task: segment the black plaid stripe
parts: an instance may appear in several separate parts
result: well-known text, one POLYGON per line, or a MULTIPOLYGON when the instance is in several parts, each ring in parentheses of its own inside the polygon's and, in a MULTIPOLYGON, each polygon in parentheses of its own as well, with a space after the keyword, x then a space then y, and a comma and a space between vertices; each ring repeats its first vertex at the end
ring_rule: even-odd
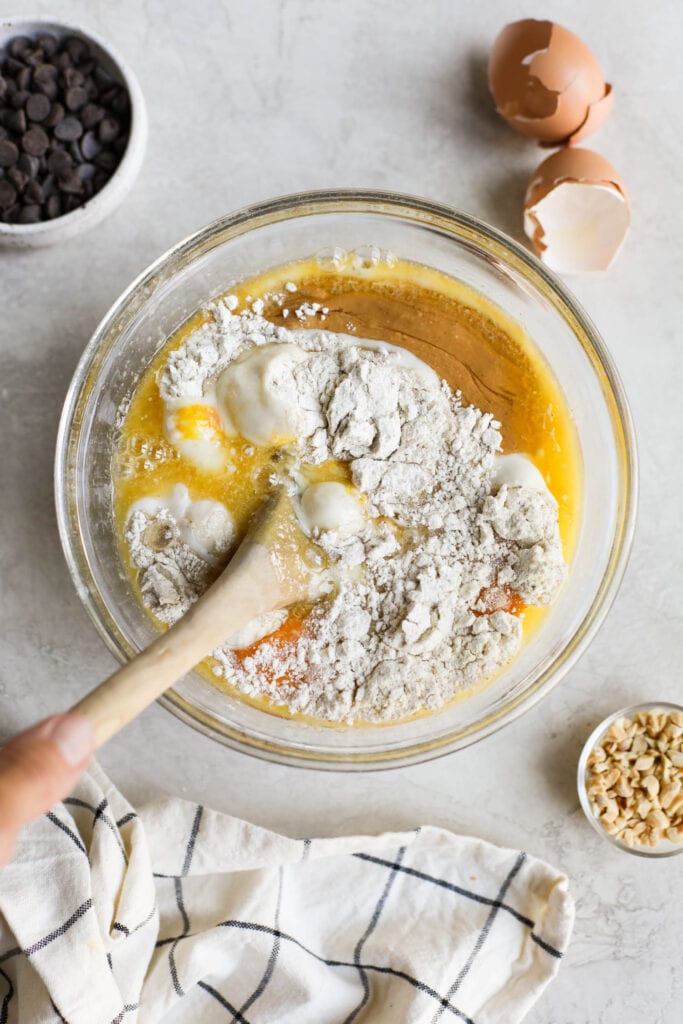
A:
POLYGON ((32 945, 23 950, 17 947, 6 952, 0 958, 0 964, 16 956, 23 953, 27 958, 42 950, 49 945, 56 939, 62 937, 79 920, 92 908, 92 899, 90 898, 78 907, 68 920, 64 922, 61 926, 32 945))
POLYGON ((128 1013, 132 1012, 139 1009, 140 1004, 136 1003, 134 1004, 125 1004, 123 1008, 115 1018, 113 1018, 110 1024, 122 1024, 123 1021, 128 1013))
POLYGON ((552 956, 559 959, 563 958, 564 954, 556 949, 536 934, 532 932, 531 936, 531 940, 541 948, 552 956))
MULTIPOLYGON (((265 990, 275 970, 280 949, 280 935, 275 934, 269 958, 261 980, 252 994, 239 1009, 240 1018, 258 1000, 265 990)), ((279 932, 281 906, 284 882, 284 869, 280 867, 278 873, 278 889, 274 919, 274 930, 279 932)))
MULTIPOLYGON (((470 970, 474 961, 481 950, 490 932, 497 915, 502 906, 502 902, 514 878, 518 873, 526 859, 526 853, 520 853, 502 885, 485 922, 466 961, 445 997, 450 1000, 460 987, 470 970)), ((431 1024, 437 1024, 443 1013, 443 1008, 440 1008, 433 1017, 431 1024)))
POLYGON ((3 997, 2 1004, 0 1004, 0 1024, 7 1024, 10 1003, 15 993, 13 982, 7 973, 0 968, 0 976, 5 982, 7 986, 7 989, 3 997))
POLYGON ((109 805, 106 797, 96 807, 78 798, 70 797, 63 801, 64 805, 78 807, 87 810, 93 814, 93 830, 98 821, 102 821, 113 834, 127 867, 128 865, 128 857, 123 843, 116 825, 106 813, 106 811, 109 805))
MULTIPOLYGON (((294 946, 326 966, 338 968, 350 968, 357 972, 359 967, 366 972, 373 972, 398 978, 405 981, 417 990, 433 998, 450 1013, 466 1024, 475 1024, 470 1018, 429 986, 401 970, 385 966, 365 963, 357 964, 353 962, 326 958, 316 953, 291 935, 262 924, 237 920, 228 920, 218 923, 215 927, 232 928, 280 937, 284 941, 294 946)), ((194 937, 188 934, 159 940, 156 944, 156 948, 169 944, 177 945, 184 938, 194 937)))
POLYGON ((240 1024, 249 1024, 249 1022, 243 1015, 241 1011, 237 1009, 223 996, 215 989, 207 983, 200 980, 197 984, 199 988, 206 992, 232 1014, 232 1019, 240 1024))
MULTIPOLYGON (((140 1008, 139 1002, 128 1002, 125 1006, 109 1024, 121 1024, 127 1014, 131 1014, 135 1010, 139 1010, 140 1008)), ((58 1008, 55 1003, 54 999, 50 998, 50 1004, 57 1017, 61 1022, 61 1024, 69 1024, 67 1018, 60 1013, 58 1008)), ((2 1020, 0 1018, 0 1024, 2 1024, 2 1020)))
POLYGON ((117 828, 120 828, 131 821, 138 818, 137 812, 129 812, 123 816, 123 817, 116 821, 117 828))
POLYGON ((375 929, 397 876, 397 869, 400 865, 406 852, 406 846, 401 846, 398 851, 395 863, 397 867, 391 869, 379 899, 374 909, 372 916, 364 933, 359 940, 354 951, 354 963, 358 966, 359 974, 363 988, 363 993, 360 1003, 345 1019, 344 1024, 352 1024, 369 1000, 370 992, 370 986, 365 972, 361 965, 361 953, 366 941, 375 929))
POLYGON ((117 921, 112 924, 112 929, 120 932, 127 937, 133 934, 145 926, 154 916, 156 912, 156 905, 154 905, 151 910, 145 918, 135 926, 129 927, 117 921))
POLYGON ((48 812, 45 817, 67 835, 82 853, 88 855, 85 847, 81 840, 66 823, 62 822, 53 812, 48 812))
POLYGON ((183 923, 183 930, 181 935, 173 942, 169 951, 169 969, 173 986, 177 995, 182 998, 185 993, 179 981, 175 959, 175 953, 179 940, 190 933, 190 922, 185 906, 182 885, 182 878, 188 874, 190 867, 204 809, 202 805, 197 806, 187 843, 184 860, 180 876, 175 876, 175 891, 176 901, 183 923))
MULTIPOLYGON (((559 959, 563 958, 563 953, 544 941, 534 934, 535 922, 504 902, 492 898, 486 897, 440 878, 425 873, 405 865, 395 865, 399 871, 446 889, 473 901, 503 910, 512 916, 531 931, 531 939, 552 956, 559 959)), ((382 866, 388 867, 395 866, 393 862, 367 854, 357 853, 352 855, 359 859, 382 866)))

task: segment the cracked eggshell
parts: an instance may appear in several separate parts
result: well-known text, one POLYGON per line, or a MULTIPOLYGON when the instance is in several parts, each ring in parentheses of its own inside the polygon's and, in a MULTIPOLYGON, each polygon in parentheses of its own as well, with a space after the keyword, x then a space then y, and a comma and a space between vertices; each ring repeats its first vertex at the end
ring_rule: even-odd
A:
POLYGON ((575 143, 595 131, 610 113, 613 103, 612 86, 605 83, 598 61, 590 49, 572 32, 550 21, 526 19, 507 25, 496 38, 492 48, 489 63, 489 84, 499 113, 514 129, 547 145, 575 143))
POLYGON ((630 223, 630 203, 623 180, 609 162, 598 154, 586 149, 565 148, 549 157, 538 167, 529 184, 524 203, 524 229, 541 260, 553 270, 565 273, 607 269, 622 245, 630 223))

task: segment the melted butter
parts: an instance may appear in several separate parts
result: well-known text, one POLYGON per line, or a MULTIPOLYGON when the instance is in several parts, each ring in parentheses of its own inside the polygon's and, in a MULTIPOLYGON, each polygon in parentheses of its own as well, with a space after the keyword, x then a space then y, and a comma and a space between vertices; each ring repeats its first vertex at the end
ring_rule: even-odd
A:
MULTIPOLYGON (((566 559, 571 559, 578 530, 581 501, 581 468, 577 437, 566 401, 547 364, 518 324, 474 290, 440 272, 405 261, 359 269, 351 262, 323 270, 314 259, 278 268, 229 289, 244 305, 247 297, 264 300, 264 316, 290 329, 315 327, 389 343, 404 348, 432 367, 455 390, 461 390, 463 402, 491 412, 501 424, 504 452, 528 454, 558 502, 559 525, 566 559), (328 308, 323 322, 318 313, 299 321, 292 312, 306 302, 328 308), (282 292, 286 281, 298 286, 283 304, 292 311, 287 318, 269 295, 282 292)), ((198 468, 178 454, 164 437, 164 407, 155 381, 170 352, 211 316, 202 311, 188 320, 157 354, 143 374, 126 415, 113 467, 115 519, 122 539, 129 506, 141 497, 162 495, 180 482, 187 486, 193 499, 211 498, 227 506, 240 537, 269 488, 269 478, 287 454, 281 449, 257 446, 237 437, 223 437, 229 471, 198 468)), ((255 707, 281 717, 305 718, 263 699, 248 698, 215 676, 208 659, 199 670, 215 685, 255 707)), ((350 482, 349 467, 343 463, 330 462, 303 470, 308 482, 350 482)), ((540 625, 548 610, 528 607, 522 613, 525 638, 540 625)), ((139 597, 136 575, 122 540, 124 559, 139 597)), ((490 678, 453 698, 459 700, 489 684, 490 678)), ((304 619, 312 606, 301 604, 291 611, 304 619)))

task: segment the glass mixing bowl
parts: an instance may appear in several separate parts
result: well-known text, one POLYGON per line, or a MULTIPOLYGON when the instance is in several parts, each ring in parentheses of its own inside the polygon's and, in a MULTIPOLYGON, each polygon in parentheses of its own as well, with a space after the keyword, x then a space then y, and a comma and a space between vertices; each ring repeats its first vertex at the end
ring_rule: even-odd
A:
POLYGON ((453 751, 485 737, 536 703, 565 675, 594 636, 615 595, 625 569, 633 531, 636 502, 636 458, 632 426, 623 387, 600 335, 563 285, 532 256, 509 238, 471 217, 421 199, 374 191, 329 191, 282 197, 219 219, 172 249, 139 276, 104 317, 84 352, 67 395, 59 432, 56 460, 56 495, 59 527, 68 565, 79 595, 109 649, 123 661, 151 642, 156 630, 135 597, 119 553, 112 512, 112 454, 117 439, 116 412, 161 344, 198 308, 242 278, 330 249, 361 250, 372 260, 376 247, 452 275, 480 292, 523 326, 557 377, 574 416, 583 462, 584 481, 582 519, 568 579, 556 602, 515 660, 484 689, 431 715, 392 725, 332 728, 274 716, 224 694, 194 671, 161 697, 161 703, 192 726, 232 747, 270 760, 319 768, 354 770, 405 765, 453 751))

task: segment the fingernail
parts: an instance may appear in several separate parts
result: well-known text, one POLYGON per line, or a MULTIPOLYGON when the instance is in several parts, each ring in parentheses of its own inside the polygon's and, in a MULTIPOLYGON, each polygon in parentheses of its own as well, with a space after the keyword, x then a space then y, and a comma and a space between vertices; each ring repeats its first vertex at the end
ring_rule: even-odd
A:
POLYGON ((58 747, 64 760, 69 766, 76 767, 92 754, 94 743, 94 732, 91 724, 83 715, 71 714, 58 720, 51 732, 51 737, 58 747))

